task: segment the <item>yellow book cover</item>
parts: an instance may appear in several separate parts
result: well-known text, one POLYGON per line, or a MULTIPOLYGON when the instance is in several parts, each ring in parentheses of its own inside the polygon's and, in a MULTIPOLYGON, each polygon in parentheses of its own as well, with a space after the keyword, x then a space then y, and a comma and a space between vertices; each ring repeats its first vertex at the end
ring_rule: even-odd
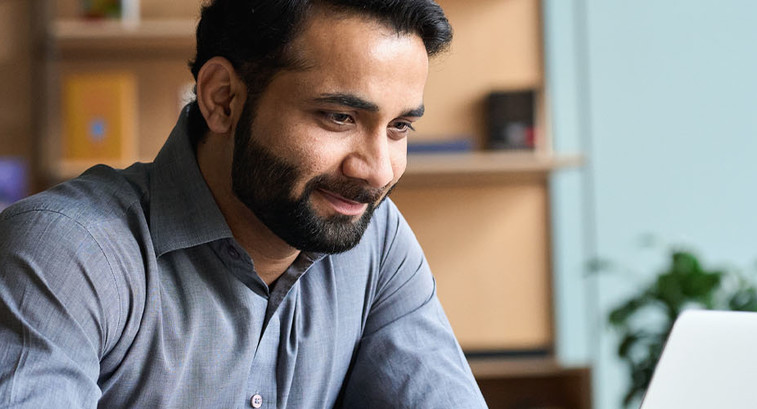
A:
POLYGON ((85 73, 70 74, 63 78, 63 110, 62 159, 64 163, 106 163, 118 166, 134 161, 137 100, 136 79, 133 73, 85 73))

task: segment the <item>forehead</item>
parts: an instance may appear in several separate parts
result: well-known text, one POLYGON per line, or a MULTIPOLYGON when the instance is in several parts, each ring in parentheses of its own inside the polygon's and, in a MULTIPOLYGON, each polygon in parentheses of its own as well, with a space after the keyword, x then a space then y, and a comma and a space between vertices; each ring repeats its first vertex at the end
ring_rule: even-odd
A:
POLYGON ((377 20, 348 13, 331 14, 317 10, 312 12, 299 35, 292 42, 288 51, 296 62, 297 69, 283 71, 304 90, 318 87, 323 92, 353 92, 371 94, 381 94, 392 89, 398 98, 404 96, 415 98, 414 104, 420 104, 428 70, 428 58, 424 44, 419 35, 411 33, 400 33, 377 20))

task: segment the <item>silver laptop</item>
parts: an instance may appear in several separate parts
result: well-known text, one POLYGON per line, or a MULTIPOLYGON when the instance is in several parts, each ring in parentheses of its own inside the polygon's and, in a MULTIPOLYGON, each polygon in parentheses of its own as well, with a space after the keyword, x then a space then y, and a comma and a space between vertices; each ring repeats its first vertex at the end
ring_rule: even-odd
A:
POLYGON ((664 349, 640 409, 757 409, 757 313, 714 311, 687 311, 679 316, 664 349))

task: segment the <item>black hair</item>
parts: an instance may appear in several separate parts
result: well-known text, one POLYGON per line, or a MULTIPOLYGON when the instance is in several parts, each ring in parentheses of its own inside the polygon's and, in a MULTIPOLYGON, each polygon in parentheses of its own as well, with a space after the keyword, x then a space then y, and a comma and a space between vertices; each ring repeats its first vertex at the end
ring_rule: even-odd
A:
MULTIPOLYGON (((217 56, 226 57, 247 84, 249 101, 254 101, 261 94, 275 74, 282 69, 294 67, 297 63, 287 52, 287 47, 304 27, 306 19, 314 8, 322 7, 330 11, 341 12, 375 19, 400 33, 418 34, 423 41, 428 55, 433 56, 445 50, 450 44, 452 37, 452 29, 440 6, 432 0, 212 0, 203 7, 196 33, 197 52, 195 57, 189 64, 195 81, 202 66, 211 58, 217 56)), ((189 118, 190 137, 196 144, 208 130, 196 100, 190 105, 189 118)))

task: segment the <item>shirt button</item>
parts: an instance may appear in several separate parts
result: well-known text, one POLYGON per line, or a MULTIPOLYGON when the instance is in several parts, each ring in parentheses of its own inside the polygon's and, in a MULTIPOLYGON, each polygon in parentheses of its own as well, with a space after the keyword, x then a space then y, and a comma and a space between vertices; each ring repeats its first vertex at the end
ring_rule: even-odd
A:
POLYGON ((234 259, 239 259, 240 257, 239 253, 234 247, 230 246, 227 249, 227 251, 228 255, 234 259))
POLYGON ((257 394, 251 397, 251 406, 256 409, 261 407, 263 403, 263 399, 261 395, 257 394))

